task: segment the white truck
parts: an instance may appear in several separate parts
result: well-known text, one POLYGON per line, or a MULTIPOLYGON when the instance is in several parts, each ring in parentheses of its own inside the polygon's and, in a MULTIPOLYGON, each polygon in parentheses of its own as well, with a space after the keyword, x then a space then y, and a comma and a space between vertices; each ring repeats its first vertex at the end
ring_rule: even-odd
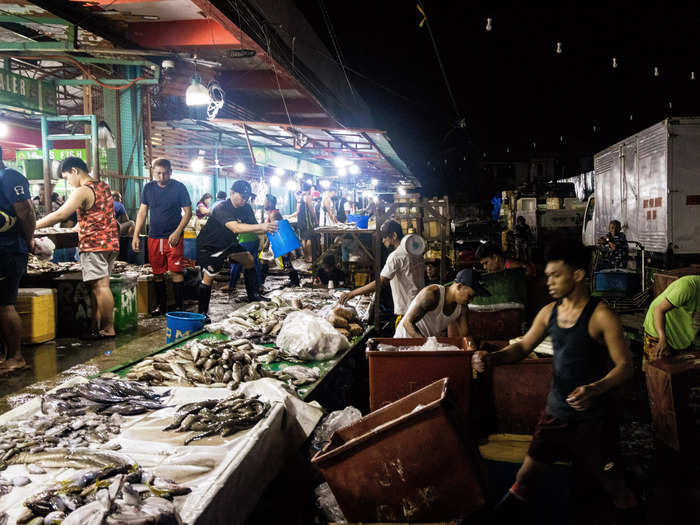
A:
POLYGON ((682 118, 666 119, 596 154, 594 158, 594 195, 589 198, 584 216, 582 236, 584 245, 593 246, 601 236, 606 235, 610 220, 619 220, 628 240, 638 242, 649 252, 664 253, 670 247, 675 254, 700 254, 700 118, 682 118))

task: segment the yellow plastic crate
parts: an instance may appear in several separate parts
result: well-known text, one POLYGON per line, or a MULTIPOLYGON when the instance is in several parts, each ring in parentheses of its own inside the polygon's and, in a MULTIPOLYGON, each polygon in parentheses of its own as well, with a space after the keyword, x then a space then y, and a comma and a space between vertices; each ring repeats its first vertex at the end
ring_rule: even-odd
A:
POLYGON ((22 343, 37 344, 55 339, 56 333, 56 289, 25 288, 19 290, 16 309, 21 319, 23 327, 22 336, 22 343))

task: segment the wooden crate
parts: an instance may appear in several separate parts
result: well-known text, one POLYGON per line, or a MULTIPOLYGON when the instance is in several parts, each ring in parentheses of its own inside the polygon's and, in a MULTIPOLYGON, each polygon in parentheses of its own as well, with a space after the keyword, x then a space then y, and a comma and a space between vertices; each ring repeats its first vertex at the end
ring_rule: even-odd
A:
POLYGON ((699 455, 697 450, 700 437, 697 420, 700 415, 699 393, 700 387, 700 352, 691 352, 669 358, 652 361, 647 365, 646 378, 655 439, 675 451, 695 457, 699 455))

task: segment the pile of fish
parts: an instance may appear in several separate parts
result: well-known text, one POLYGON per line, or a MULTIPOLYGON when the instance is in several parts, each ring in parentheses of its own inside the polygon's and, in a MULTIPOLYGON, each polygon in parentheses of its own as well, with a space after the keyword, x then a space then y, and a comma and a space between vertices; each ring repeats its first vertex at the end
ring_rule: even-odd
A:
POLYGON ((309 383, 318 379, 318 371, 304 367, 288 367, 282 371, 271 371, 264 365, 281 360, 297 360, 290 355, 275 348, 265 347, 251 342, 246 339, 237 339, 224 341, 212 338, 193 340, 182 346, 142 361, 134 366, 127 375, 128 379, 154 385, 186 384, 191 385, 235 389, 243 382, 251 381, 265 377, 273 377, 297 386, 309 383))
POLYGON ((63 270, 60 264, 55 263, 45 260, 43 260, 32 254, 30 254, 28 258, 27 269, 27 274, 38 274, 46 272, 48 273, 55 272, 59 272, 63 270))
POLYGON ((236 432, 250 428, 265 417, 270 407, 269 403, 259 400, 258 396, 247 397, 242 393, 236 393, 224 399, 216 399, 186 404, 178 408, 176 415, 172 423, 163 430, 167 431, 174 430, 181 432, 197 432, 184 441, 184 445, 217 434, 223 437, 228 436, 236 432))
POLYGON ((279 297, 274 297, 268 302, 253 302, 233 312, 221 321, 207 325, 205 329, 210 332, 225 334, 233 338, 244 338, 257 343, 269 343, 274 341, 282 326, 284 320, 288 313, 295 311, 297 308, 279 297))
POLYGON ((93 451, 58 449, 49 454, 37 455, 37 461, 43 461, 51 466, 69 466, 86 469, 78 472, 72 478, 62 482, 27 499, 24 503, 25 510, 17 520, 17 524, 47 524, 60 523, 67 525, 112 523, 151 524, 181 523, 172 501, 174 497, 188 494, 191 490, 187 487, 159 478, 131 464, 116 454, 98 455, 93 451))
POLYGON ((102 378, 96 378, 84 383, 59 389, 54 392, 42 396, 41 409, 44 414, 56 414, 72 416, 80 416, 90 412, 105 414, 136 415, 151 410, 156 410, 164 408, 161 398, 168 396, 169 392, 159 394, 138 383, 122 380, 102 378))
MULTIPOLYGON (((4 468, 9 460, 14 456, 24 451, 36 453, 52 448, 87 447, 94 445, 103 445, 121 432, 122 417, 118 414, 107 415, 91 413, 85 415, 77 416, 37 414, 28 419, 15 422, 0 427, 0 469, 4 468)), ((30 466, 29 472, 35 474, 44 473, 37 467, 30 466)))

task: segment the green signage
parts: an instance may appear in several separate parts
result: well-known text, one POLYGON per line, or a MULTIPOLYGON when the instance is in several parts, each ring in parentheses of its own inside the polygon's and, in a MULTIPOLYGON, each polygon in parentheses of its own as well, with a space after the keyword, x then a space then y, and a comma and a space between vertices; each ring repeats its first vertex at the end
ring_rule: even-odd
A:
MULTIPOLYGON (((84 149, 51 149, 49 152, 49 156, 51 160, 59 160, 59 161, 71 156, 78 157, 87 163, 86 150, 84 149)), ((17 161, 24 159, 42 159, 42 150, 38 149, 31 150, 16 150, 16 157, 17 161)))
POLYGON ((5 71, 0 71, 0 105, 25 109, 42 113, 57 115, 56 89, 55 85, 50 82, 28 78, 17 74, 5 71))

